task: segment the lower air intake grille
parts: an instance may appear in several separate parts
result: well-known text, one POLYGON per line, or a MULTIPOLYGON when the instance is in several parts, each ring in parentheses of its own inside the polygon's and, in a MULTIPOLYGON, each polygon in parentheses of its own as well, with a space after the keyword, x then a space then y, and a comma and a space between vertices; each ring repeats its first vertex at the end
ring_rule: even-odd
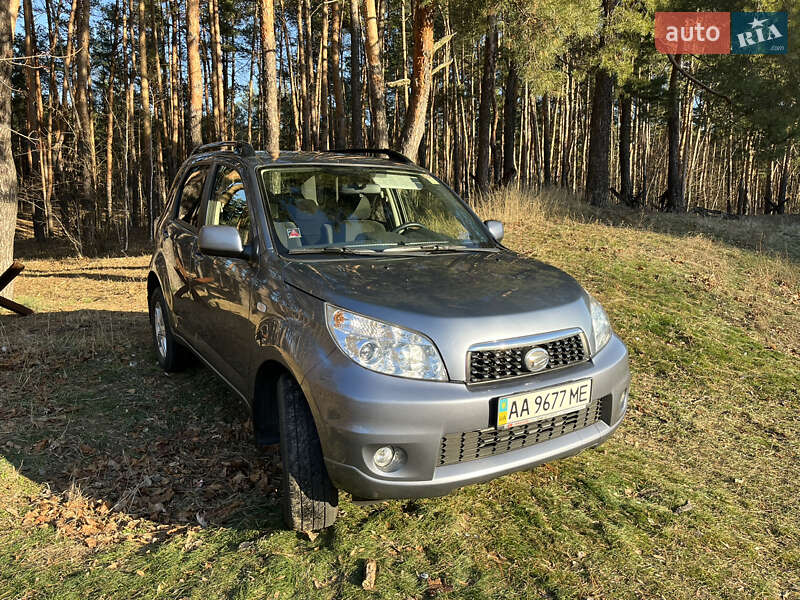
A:
POLYGON ((498 429, 494 427, 460 433, 449 433, 442 436, 438 466, 442 466, 466 462, 507 452, 559 437, 591 425, 600 420, 604 403, 611 400, 610 396, 593 400, 584 409, 507 429, 498 429))

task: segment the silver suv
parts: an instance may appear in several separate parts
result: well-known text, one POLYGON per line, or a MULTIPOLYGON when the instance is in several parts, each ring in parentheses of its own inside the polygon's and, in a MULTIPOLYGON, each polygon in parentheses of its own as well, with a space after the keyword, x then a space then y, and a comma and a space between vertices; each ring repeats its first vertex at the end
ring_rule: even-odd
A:
POLYGON ((359 501, 433 496, 567 456, 602 443, 619 425, 625 413, 630 379, 626 346, 613 332, 603 308, 573 278, 552 266, 520 256, 501 245, 503 226, 499 221, 482 222, 447 185, 394 151, 360 149, 331 152, 283 152, 275 159, 239 141, 200 146, 179 170, 155 232, 155 249, 148 274, 148 296, 154 343, 159 363, 168 371, 180 368, 190 351, 217 373, 250 407, 258 444, 280 443, 283 466, 283 493, 287 525, 302 531, 322 529, 335 521, 339 488, 359 501))

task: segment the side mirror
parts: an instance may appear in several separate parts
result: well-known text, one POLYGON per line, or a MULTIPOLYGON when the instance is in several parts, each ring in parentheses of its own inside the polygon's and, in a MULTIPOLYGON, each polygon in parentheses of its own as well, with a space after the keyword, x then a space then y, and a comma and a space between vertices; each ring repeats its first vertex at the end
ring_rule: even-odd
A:
POLYGON ((239 232, 235 227, 224 225, 208 225, 201 227, 199 235, 199 249, 204 253, 210 256, 217 256, 233 258, 248 258, 248 254, 243 248, 239 232))
POLYGON ((504 227, 502 222, 495 220, 488 220, 484 222, 490 233, 497 242, 501 242, 504 236, 504 227))

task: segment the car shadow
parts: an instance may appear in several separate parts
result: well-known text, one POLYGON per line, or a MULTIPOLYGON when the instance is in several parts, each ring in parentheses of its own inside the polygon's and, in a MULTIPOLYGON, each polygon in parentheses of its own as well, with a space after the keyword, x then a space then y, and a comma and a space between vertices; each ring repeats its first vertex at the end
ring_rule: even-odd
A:
POLYGON ((23 476, 37 483, 45 496, 64 499, 78 496, 104 514, 121 514, 155 525, 218 527, 267 531, 281 527, 279 490, 281 473, 278 446, 256 447, 247 406, 198 361, 181 373, 165 374, 158 366, 152 349, 147 313, 140 312, 80 310, 37 314, 24 318, 0 315, 0 448, 0 458, 4 458, 23 476))

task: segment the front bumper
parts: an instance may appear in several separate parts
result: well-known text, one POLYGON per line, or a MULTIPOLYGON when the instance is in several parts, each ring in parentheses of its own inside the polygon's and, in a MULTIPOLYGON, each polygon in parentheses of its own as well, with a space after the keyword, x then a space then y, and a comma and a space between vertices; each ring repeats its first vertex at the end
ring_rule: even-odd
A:
POLYGON ((301 382, 314 413, 330 478, 337 487, 363 499, 409 498, 442 495, 465 485, 486 481, 502 475, 573 455, 584 449, 599 445, 613 433, 622 421, 627 407, 625 400, 630 381, 627 349, 618 337, 613 336, 609 344, 590 361, 570 368, 503 383, 468 386, 462 383, 421 381, 391 377, 363 369, 338 352, 329 353, 301 382), (441 441, 444 434, 482 429, 492 425, 491 401, 497 397, 555 385, 587 377, 593 378, 592 399, 605 398, 606 408, 602 419, 588 426, 552 439, 514 450, 467 462, 438 466, 441 441), (401 446, 409 456, 406 465, 391 474, 381 471, 372 464, 373 451, 384 445, 401 446))

